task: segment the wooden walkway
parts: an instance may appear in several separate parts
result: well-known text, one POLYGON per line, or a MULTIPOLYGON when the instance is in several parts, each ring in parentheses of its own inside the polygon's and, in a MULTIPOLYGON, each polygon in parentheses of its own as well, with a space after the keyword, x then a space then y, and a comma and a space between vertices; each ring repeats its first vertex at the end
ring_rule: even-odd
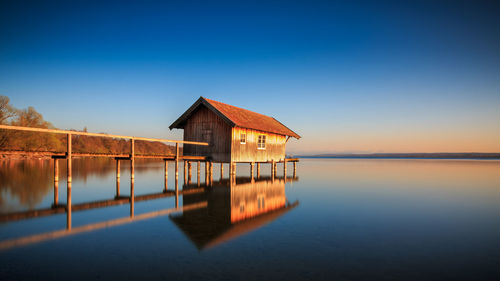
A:
MULTIPOLYGON (((202 192, 204 188, 185 189, 178 191, 179 161, 184 161, 184 182, 188 187, 191 183, 193 162, 197 163, 197 182, 199 188, 200 182, 201 161, 205 163, 205 186, 211 186, 213 182, 213 162, 205 157, 193 156, 182 156, 179 152, 179 144, 201 145, 205 146, 209 143, 201 142, 172 140, 94 133, 48 129, 0 125, 0 129, 25 131, 66 135, 67 152, 35 152, 13 151, 0 151, 0 155, 30 154, 47 156, 52 158, 54 163, 54 196, 52 208, 0 215, 0 222, 43 216, 67 212, 67 228, 71 229, 71 212, 130 203, 132 217, 134 213, 134 202, 172 196, 176 195, 176 207, 179 194, 202 192), (116 159, 116 195, 114 199, 86 203, 72 204, 71 192, 72 188, 72 161, 73 157, 104 157, 116 159), (164 188, 162 193, 135 196, 134 190, 135 174, 135 158, 154 159, 160 159, 164 161, 164 188), (94 136, 99 137, 130 139, 130 153, 114 154, 82 153, 73 153, 72 148, 72 135, 94 136), (174 155, 152 155, 135 153, 135 140, 163 142, 170 142, 175 143, 176 151, 174 155), (120 186, 121 180, 120 167, 122 161, 128 161, 130 166, 130 195, 125 197, 120 195, 120 186), (67 160, 66 179, 67 196, 65 205, 59 202, 59 160, 67 160), (175 191, 168 190, 168 161, 175 161, 175 191)), ((277 169, 277 163, 283 163, 283 179, 287 181, 287 163, 293 163, 293 178, 296 178, 296 164, 299 159, 285 159, 275 162, 250 162, 250 177, 254 178, 254 169, 256 165, 256 177, 260 178, 261 164, 266 163, 270 164, 272 180, 276 177, 277 169)), ((229 163, 229 177, 234 180, 236 176, 236 163, 229 163)), ((224 176, 224 163, 220 163, 220 177, 224 176)))

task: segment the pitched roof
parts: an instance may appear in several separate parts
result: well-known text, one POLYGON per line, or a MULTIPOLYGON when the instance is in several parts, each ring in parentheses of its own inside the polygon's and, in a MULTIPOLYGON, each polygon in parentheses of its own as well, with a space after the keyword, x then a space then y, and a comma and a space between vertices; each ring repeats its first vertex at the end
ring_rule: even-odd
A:
POLYGON ((294 137, 299 140, 300 136, 272 117, 268 116, 227 104, 202 97, 200 97, 194 104, 169 127, 170 129, 177 128, 183 128, 185 122, 199 106, 204 105, 218 115, 231 126, 251 129, 294 137))

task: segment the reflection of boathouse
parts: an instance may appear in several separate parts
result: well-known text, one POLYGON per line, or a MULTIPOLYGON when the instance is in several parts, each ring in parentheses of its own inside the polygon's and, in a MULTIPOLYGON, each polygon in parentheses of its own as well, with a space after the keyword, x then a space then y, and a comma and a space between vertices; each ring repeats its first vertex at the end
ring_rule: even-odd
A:
POLYGON ((285 179, 262 178, 254 181, 249 178, 238 178, 234 180, 224 180, 213 183, 213 188, 207 190, 203 193, 183 195, 183 204, 188 205, 206 201, 208 207, 171 216, 174 222, 199 249, 206 249, 228 241, 258 228, 275 220, 296 206, 298 202, 291 204, 287 201, 285 193, 285 179))

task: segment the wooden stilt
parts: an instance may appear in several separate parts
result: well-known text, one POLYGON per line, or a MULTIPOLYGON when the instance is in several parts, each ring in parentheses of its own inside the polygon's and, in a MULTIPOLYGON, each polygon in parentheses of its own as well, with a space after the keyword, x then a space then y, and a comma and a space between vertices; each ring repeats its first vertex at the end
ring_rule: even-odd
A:
POLYGON ((191 184, 192 174, 192 165, 191 161, 188 161, 188 184, 191 184))
POLYGON ((283 176, 286 182, 287 170, 287 162, 285 158, 283 161, 283 176))
POLYGON ((209 182, 209 162, 207 161, 205 161, 205 185, 208 186, 209 182))
POLYGON ((213 162, 208 162, 210 163, 209 168, 209 178, 210 186, 212 186, 213 180, 213 162))
POLYGON ((235 162, 231 162, 230 165, 230 175, 232 176, 236 175, 236 174, 237 170, 236 172, 237 167, 235 162))
POLYGON ((250 178, 253 179, 254 177, 254 162, 250 163, 250 178))
POLYGON ((121 168, 120 167, 120 160, 118 159, 116 159, 116 194, 115 196, 116 198, 120 196, 120 176, 121 178, 120 172, 121 168))
POLYGON ((59 184, 59 163, 57 158, 55 158, 54 161, 54 199, 53 206, 57 206, 58 205, 59 191, 58 192, 59 184))
POLYGON ((293 162, 293 178, 296 178, 296 162, 293 162))
POLYGON ((187 162, 188 161, 184 160, 184 184, 187 184, 187 162))
POLYGON ((223 178, 224 170, 224 164, 222 161, 220 164, 220 180, 224 179, 223 178))
POLYGON ((201 165, 200 161, 197 161, 197 185, 200 186, 200 171, 201 165))
POLYGON ((164 160, 164 191, 166 192, 168 189, 168 161, 166 160, 164 160))
POLYGON ((179 194, 178 183, 178 179, 176 179, 175 184, 175 208, 179 208, 179 194))
POLYGON ((175 165, 175 178, 176 182, 178 181, 179 169, 179 143, 176 143, 176 148, 175 165))
POLYGON ((67 212, 67 229, 70 230, 72 225, 71 218, 71 208, 72 204, 71 200, 72 180, 72 136, 71 134, 67 134, 67 204, 66 208, 67 212))
POLYGON ((130 141, 131 146, 130 149, 131 149, 130 154, 130 174, 131 178, 130 187, 130 217, 134 217, 134 206, 135 196, 134 191, 135 171, 135 140, 132 138, 130 141))
POLYGON ((260 163, 257 163, 257 179, 261 178, 260 177, 260 163))

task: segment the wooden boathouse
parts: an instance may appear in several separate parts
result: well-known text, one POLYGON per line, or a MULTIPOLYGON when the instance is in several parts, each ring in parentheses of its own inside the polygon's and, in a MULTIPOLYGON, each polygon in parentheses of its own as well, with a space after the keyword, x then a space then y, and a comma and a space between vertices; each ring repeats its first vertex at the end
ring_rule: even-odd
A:
POLYGON ((274 118, 248 110, 205 98, 201 97, 174 122, 170 125, 169 129, 184 129, 184 141, 208 142, 208 146, 199 146, 186 143, 183 149, 183 156, 189 156, 206 157, 207 161, 219 163, 230 163, 230 170, 234 171, 234 163, 250 163, 253 171, 253 164, 257 163, 258 171, 261 163, 273 163, 271 170, 275 170, 275 163, 282 162, 286 167, 286 162, 296 163, 296 159, 286 159, 285 149, 287 141, 292 137, 298 139, 299 135, 274 118))

